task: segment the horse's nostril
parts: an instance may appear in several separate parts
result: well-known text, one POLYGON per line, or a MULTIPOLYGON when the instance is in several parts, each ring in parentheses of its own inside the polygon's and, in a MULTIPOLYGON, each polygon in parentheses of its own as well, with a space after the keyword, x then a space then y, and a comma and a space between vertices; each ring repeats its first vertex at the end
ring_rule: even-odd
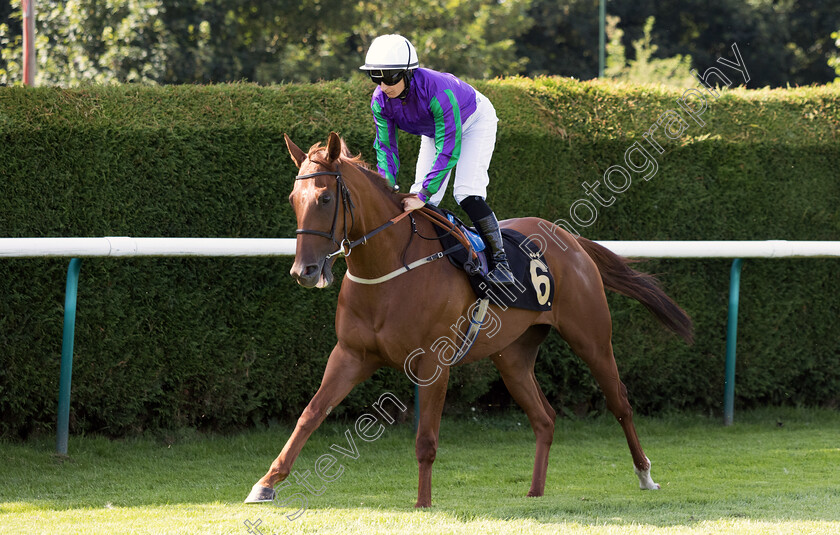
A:
POLYGON ((316 273, 318 269, 318 267, 316 264, 312 264, 305 267, 303 274, 303 276, 308 277, 316 273))

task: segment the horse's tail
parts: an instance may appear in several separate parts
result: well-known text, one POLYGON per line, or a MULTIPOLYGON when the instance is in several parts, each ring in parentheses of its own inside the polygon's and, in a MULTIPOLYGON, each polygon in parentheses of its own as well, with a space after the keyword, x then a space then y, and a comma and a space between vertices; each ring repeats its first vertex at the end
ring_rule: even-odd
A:
POLYGON ((600 272, 605 288, 636 300, 645 306, 666 327, 681 337, 688 343, 693 343, 693 327, 691 318, 660 288, 657 280, 654 276, 631 269, 628 264, 632 262, 614 253, 608 249, 583 237, 577 237, 578 242, 595 263, 600 272))

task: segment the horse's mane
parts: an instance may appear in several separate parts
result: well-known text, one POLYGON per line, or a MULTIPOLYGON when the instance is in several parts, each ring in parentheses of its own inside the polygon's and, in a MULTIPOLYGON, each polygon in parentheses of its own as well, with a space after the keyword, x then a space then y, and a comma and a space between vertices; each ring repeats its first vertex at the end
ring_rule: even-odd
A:
MULTIPOLYGON (((383 177, 371 166, 362 159, 361 154, 353 155, 350 151, 343 139, 341 139, 341 153, 338 158, 337 162, 349 164, 356 168, 371 181, 371 183, 387 193, 389 197, 397 203, 401 203, 401 199, 409 195, 395 192, 388 181, 383 177)), ((313 162, 329 168, 335 168, 335 161, 331 164, 328 160, 327 147, 318 142, 310 148, 307 157, 313 162)))

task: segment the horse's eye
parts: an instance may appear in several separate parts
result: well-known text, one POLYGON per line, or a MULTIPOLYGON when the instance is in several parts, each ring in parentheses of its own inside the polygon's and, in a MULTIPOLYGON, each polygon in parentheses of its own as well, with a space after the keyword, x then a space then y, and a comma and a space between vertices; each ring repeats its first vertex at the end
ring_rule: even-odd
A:
POLYGON ((331 200, 332 198, 330 194, 325 194, 320 197, 320 204, 324 205, 328 204, 331 200))

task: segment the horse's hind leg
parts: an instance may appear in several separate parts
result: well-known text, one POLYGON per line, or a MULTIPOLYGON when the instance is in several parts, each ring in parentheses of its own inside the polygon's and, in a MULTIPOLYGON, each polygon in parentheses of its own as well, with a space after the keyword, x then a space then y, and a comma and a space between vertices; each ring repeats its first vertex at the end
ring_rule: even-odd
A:
POLYGON ((641 490, 655 490, 661 487, 651 479, 650 472, 651 463, 643 451, 634 425, 632 408, 629 402, 625 385, 620 381, 611 347, 609 351, 610 362, 605 364, 613 369, 602 376, 603 380, 592 370, 605 395, 608 409, 612 412, 621 425, 626 437, 634 463, 634 470, 638 478, 641 490))
POLYGON ((513 398, 520 406, 528 417, 535 435, 536 449, 531 487, 527 496, 543 496, 550 448, 553 440, 556 413, 549 405, 534 376, 534 365, 539 346, 550 330, 550 325, 537 325, 532 327, 513 343, 492 359, 513 398))
POLYGON ((607 406, 621 425, 627 440, 634 464, 635 472, 639 479, 641 489, 648 490, 661 488, 650 478, 650 461, 643 452, 633 421, 633 411, 628 399, 626 386, 620 380, 611 344, 611 326, 608 311, 605 318, 601 315, 589 315, 589 321, 585 325, 577 322, 565 322, 561 334, 575 353, 587 364, 605 396, 607 406), (600 320, 592 319, 600 316, 600 320))

